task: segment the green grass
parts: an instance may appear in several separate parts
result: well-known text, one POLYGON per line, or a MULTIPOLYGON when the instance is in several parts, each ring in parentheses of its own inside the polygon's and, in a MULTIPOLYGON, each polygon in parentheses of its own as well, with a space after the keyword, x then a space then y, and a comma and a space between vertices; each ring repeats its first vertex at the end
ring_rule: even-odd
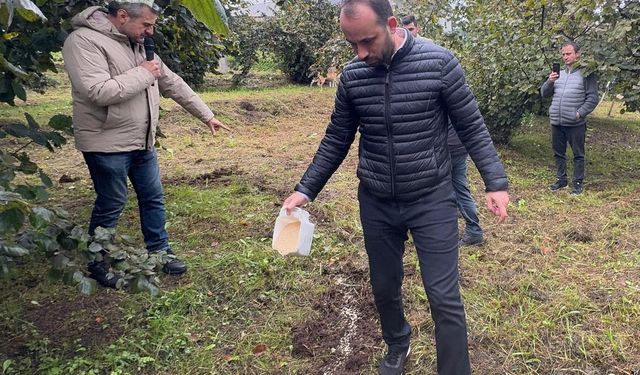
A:
MULTIPOLYGON (((201 95, 234 131, 211 138, 206 129, 168 100, 163 100, 163 146, 172 151, 159 152, 166 195, 167 225, 173 247, 190 268, 183 277, 164 277, 160 298, 102 289, 93 297, 80 297, 75 289, 47 280, 47 260, 35 253, 22 261, 11 278, 0 280, 0 326, 6 337, 0 344, 0 363, 7 363, 7 374, 321 374, 342 360, 335 344, 343 333, 340 314, 333 314, 327 306, 343 304, 344 293, 351 290, 357 301, 371 303, 355 190, 356 152, 352 152, 309 209, 316 226, 312 256, 305 258, 282 258, 270 247, 272 226, 282 200, 289 194, 316 150, 330 114, 334 90, 289 86, 276 89, 206 92, 201 95), (300 355, 294 332, 302 327, 330 327, 329 333, 315 330, 309 347, 316 357, 300 355)), ((461 287, 466 306, 472 364, 475 374, 630 374, 640 369, 640 287, 639 182, 640 142, 640 115, 630 114, 609 116, 606 101, 589 121, 586 192, 580 196, 549 192, 547 186, 555 180, 547 118, 531 118, 531 126, 518 132, 509 146, 499 147, 512 187, 508 222, 498 226, 483 206, 483 185, 476 169, 470 168, 471 189, 480 206, 479 214, 488 239, 487 246, 460 249, 461 287)), ((408 374, 435 374, 435 351, 432 324, 413 246, 408 246, 405 259, 405 302, 407 318, 414 328, 408 374)), ((55 185, 51 201, 68 209, 76 222, 88 222, 93 196, 91 184, 81 159, 70 145, 54 154, 28 149, 55 179, 63 173, 84 177, 78 183, 55 185)), ((357 304, 360 315, 358 337, 372 334, 372 338, 354 349, 350 358, 364 358, 353 369, 334 372, 371 374, 384 350, 376 323, 365 316, 373 305, 357 304)), ((68 92, 63 82, 60 88, 17 108, 0 107, 3 119, 20 119, 24 110, 34 114, 42 123, 54 112, 70 113, 68 92)), ((132 195, 120 221, 119 231, 140 241, 137 206, 132 195)))

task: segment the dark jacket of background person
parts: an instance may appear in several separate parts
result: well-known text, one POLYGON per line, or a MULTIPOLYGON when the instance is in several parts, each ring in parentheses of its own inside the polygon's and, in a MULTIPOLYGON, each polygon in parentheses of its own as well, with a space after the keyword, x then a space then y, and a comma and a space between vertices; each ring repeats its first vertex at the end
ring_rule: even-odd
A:
POLYGON ((547 80, 541 88, 541 93, 543 97, 548 97, 553 95, 552 103, 549 110, 550 124, 556 126, 580 126, 586 124, 586 116, 592 112, 598 104, 597 79, 594 74, 584 78, 580 69, 575 69, 571 71, 564 69, 559 72, 559 78, 554 82, 547 80), (577 119, 576 113, 580 113, 580 118, 577 119))
POLYGON ((427 40, 408 35, 405 43, 395 54, 389 66, 371 67, 364 62, 354 60, 343 70, 335 101, 335 107, 325 136, 314 159, 295 190, 306 195, 313 200, 346 156, 357 131, 361 133, 357 174, 363 186, 375 196, 403 201, 413 201, 435 190, 445 181, 449 181, 451 164, 447 141, 448 116, 483 178, 487 191, 506 191, 508 187, 507 178, 473 95, 465 81, 463 72, 457 59, 447 50, 427 40))
POLYGON ((466 149, 460 140, 455 130, 452 125, 449 125, 447 142, 451 156, 459 156, 467 154, 466 149))
POLYGON ((64 60, 72 85, 74 134, 77 148, 84 152, 121 152, 150 149, 154 147, 159 115, 160 93, 173 99, 190 113, 205 123, 214 117, 212 111, 182 79, 161 62, 162 75, 157 79, 148 71, 140 66, 145 60, 145 52, 143 46, 139 44, 132 46, 127 36, 120 33, 110 21, 104 8, 97 6, 88 8, 74 17, 71 22, 75 30, 65 41, 63 49, 64 60))

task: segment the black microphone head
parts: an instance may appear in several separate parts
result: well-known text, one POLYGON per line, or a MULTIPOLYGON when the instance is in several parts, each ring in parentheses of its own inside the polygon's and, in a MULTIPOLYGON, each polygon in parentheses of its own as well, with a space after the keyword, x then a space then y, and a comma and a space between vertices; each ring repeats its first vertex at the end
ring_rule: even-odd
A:
POLYGON ((146 60, 149 61, 154 60, 155 56, 154 55, 155 47, 155 43, 152 37, 145 37, 144 40, 144 47, 146 55, 146 60))

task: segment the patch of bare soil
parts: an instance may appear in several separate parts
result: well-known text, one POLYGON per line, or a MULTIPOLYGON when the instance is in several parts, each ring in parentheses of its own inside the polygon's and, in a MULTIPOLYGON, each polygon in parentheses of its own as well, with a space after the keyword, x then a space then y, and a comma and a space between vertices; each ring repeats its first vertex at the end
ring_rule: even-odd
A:
MULTIPOLYGON (((250 74, 240 82, 237 87, 242 88, 250 88, 254 89, 263 88, 279 87, 290 83, 289 79, 283 74, 277 74, 273 73, 267 74, 261 74, 249 73, 250 74)), ((233 88, 232 74, 225 74, 223 75, 209 75, 205 76, 205 80, 203 88, 228 89, 233 88)))
POLYGON ((168 178, 163 180, 163 183, 168 184, 185 184, 191 186, 201 187, 218 186, 226 186, 230 184, 233 179, 232 176, 237 176, 244 173, 236 168, 223 167, 223 168, 218 169, 198 175, 193 177, 189 176, 179 176, 168 178))
POLYGON ((335 267, 331 267, 326 271, 333 283, 329 289, 313 307, 317 315, 298 327, 292 328, 294 358, 313 359, 308 370, 310 374, 323 374, 330 375, 363 373, 369 369, 369 359, 375 354, 375 349, 381 342, 381 338, 375 305, 369 288, 366 268, 355 267, 351 262, 335 267))
POLYGON ((99 298, 83 296, 79 294, 54 295, 47 301, 26 305, 20 322, 6 322, 14 328, 18 324, 26 324, 25 332, 16 332, 12 329, 3 330, 4 333, 9 332, 9 336, 0 341, 0 356, 13 359, 28 357, 34 350, 33 345, 36 341, 39 349, 45 347, 71 353, 81 346, 89 350, 98 346, 108 345, 113 342, 123 334, 126 327, 118 306, 123 297, 120 293, 108 291, 100 294, 99 298))
POLYGON ((589 120, 586 144, 605 148, 615 146, 629 147, 635 149, 640 148, 640 135, 632 129, 627 127, 622 127, 613 121, 607 121, 603 118, 589 120))

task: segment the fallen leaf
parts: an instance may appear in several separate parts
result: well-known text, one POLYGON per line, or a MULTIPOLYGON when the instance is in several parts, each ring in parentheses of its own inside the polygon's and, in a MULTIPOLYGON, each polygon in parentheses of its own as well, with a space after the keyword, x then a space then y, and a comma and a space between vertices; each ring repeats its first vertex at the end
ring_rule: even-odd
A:
POLYGON ((228 354, 227 354, 223 356, 223 359, 227 362, 229 362, 233 360, 235 358, 232 355, 228 354))
POLYGON ((263 353, 267 350, 267 346, 264 344, 259 344, 253 348, 253 354, 258 355, 262 354, 263 353))
POLYGON ((104 317, 99 315, 97 315, 95 319, 95 321, 97 324, 101 324, 104 320, 104 317))
POLYGON ((212 241, 210 245, 212 247, 217 247, 219 246, 219 242, 217 241, 212 241))
POLYGON ((542 255, 546 255, 552 251, 552 249, 546 246, 542 245, 540 249, 542 255))

